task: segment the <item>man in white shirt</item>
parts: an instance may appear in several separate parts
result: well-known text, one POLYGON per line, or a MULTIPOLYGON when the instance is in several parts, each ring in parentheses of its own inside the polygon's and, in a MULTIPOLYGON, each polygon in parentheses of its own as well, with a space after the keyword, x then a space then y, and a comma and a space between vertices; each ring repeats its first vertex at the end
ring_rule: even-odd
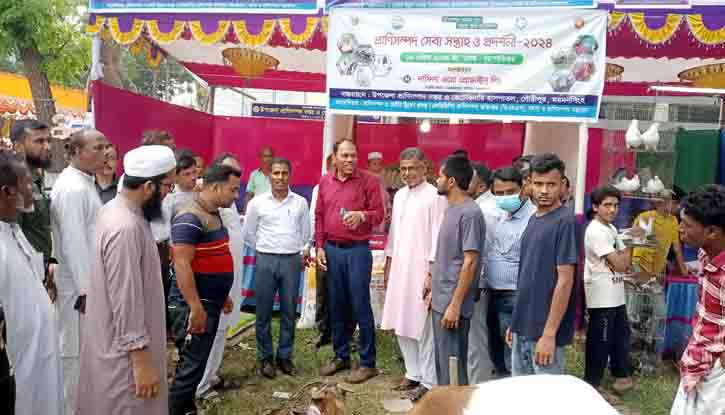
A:
POLYGON ((55 276, 58 292, 57 305, 64 386, 64 396, 67 414, 73 413, 79 373, 80 344, 83 334, 80 329, 82 316, 85 312, 85 299, 88 289, 91 258, 91 245, 97 212, 103 206, 95 185, 95 173, 103 169, 107 140, 103 134, 94 130, 81 130, 70 137, 70 165, 60 174, 53 187, 51 194, 51 221, 54 257, 58 260, 55 276))
POLYGON ((275 293, 279 290, 280 316, 280 334, 275 363, 284 374, 294 375, 295 369, 292 360, 296 314, 296 300, 299 290, 300 276, 303 261, 307 260, 308 254, 304 253, 304 258, 300 256, 310 237, 309 209, 306 199, 290 191, 289 183, 292 167, 287 159, 274 159, 271 165, 271 192, 260 195, 251 200, 247 208, 243 230, 244 241, 255 249, 257 255, 254 287, 256 299, 256 340, 262 375, 271 379, 276 376, 273 360, 273 346, 270 325, 275 293))
MULTIPOLYGON (((485 268, 482 266, 482 274, 476 282, 478 290, 477 300, 474 304, 474 308, 469 335, 468 374, 470 384, 479 384, 491 379, 494 371, 494 366, 490 356, 487 320, 488 298, 482 292, 485 287, 485 268)), ((495 198, 490 189, 492 174, 488 167, 483 164, 474 163, 472 166, 474 170, 474 176, 469 186, 468 193, 482 211, 486 225, 486 247, 490 246, 490 241, 495 229, 494 224, 503 216, 503 212, 497 208, 495 198)), ((482 259, 485 264, 485 257, 482 252, 482 259)))
POLYGON ((613 388, 620 393, 632 388, 630 357, 630 330, 625 303, 625 294, 623 274, 631 268, 631 249, 625 248, 613 223, 618 213, 621 196, 620 191, 610 185, 595 189, 592 193, 591 198, 595 217, 585 231, 585 260, 584 279, 586 300, 589 316, 587 332, 585 367, 585 380, 595 388, 599 388, 606 368, 608 365, 615 380, 613 388))
MULTIPOLYGON (((18 223, 18 207, 23 205, 22 201, 32 199, 32 182, 29 170, 9 154, 0 152, 0 305, 4 309, 7 325, 7 351, 15 373, 15 382, 0 382, 0 412, 21 415, 27 414, 64 415, 61 366, 57 340, 58 336, 56 317, 50 300, 43 285, 44 271, 43 254, 36 251, 26 238, 18 223), (6 390, 5 386, 13 388, 6 390), (13 393, 16 397, 13 403, 13 393)), ((0 360, 0 381, 4 378, 7 361, 3 356, 0 360)), ((2 338, 2 324, 0 324, 0 356, 5 354, 2 338)))

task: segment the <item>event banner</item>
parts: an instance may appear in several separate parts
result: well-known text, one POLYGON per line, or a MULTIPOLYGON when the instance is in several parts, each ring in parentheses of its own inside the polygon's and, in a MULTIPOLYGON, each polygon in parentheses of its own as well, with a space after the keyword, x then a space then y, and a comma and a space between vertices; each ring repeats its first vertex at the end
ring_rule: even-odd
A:
POLYGON ((252 116, 274 118, 285 118, 311 120, 322 120, 325 116, 326 107, 316 106, 294 105, 256 103, 252 105, 252 116))
POLYGON ((318 12, 318 0, 192 0, 90 0, 90 12, 95 13, 152 13, 163 12, 186 13, 307 13, 313 14, 318 12))
POLYGON ((615 4, 617 8, 635 8, 639 9, 650 8, 691 8, 691 0, 614 0, 615 4))
POLYGON ((597 0, 326 0, 325 4, 326 10, 336 7, 375 8, 398 9, 423 9, 446 8, 468 9, 475 8, 498 8, 521 7, 585 7, 592 8, 597 6, 597 0))
POLYGON ((510 9, 477 11, 467 10, 387 10, 338 8, 331 10, 328 55, 327 82, 330 110, 339 113, 431 117, 454 117, 513 120, 597 121, 604 84, 607 19, 607 11, 580 9, 553 9, 545 11, 510 9))

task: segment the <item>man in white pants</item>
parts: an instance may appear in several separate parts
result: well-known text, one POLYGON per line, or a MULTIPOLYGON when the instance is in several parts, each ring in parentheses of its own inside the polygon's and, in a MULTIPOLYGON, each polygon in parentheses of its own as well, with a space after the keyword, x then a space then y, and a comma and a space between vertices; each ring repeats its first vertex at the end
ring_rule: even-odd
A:
MULTIPOLYGON (((234 281, 229 295, 233 302, 233 311, 228 314, 222 314, 212 349, 208 360, 203 379, 197 388, 196 397, 202 397, 214 388, 224 387, 224 381, 218 374, 222 361, 226 343, 226 337, 228 329, 238 323, 241 317, 240 305, 241 301, 241 291, 243 275, 243 241, 241 217, 234 203, 230 207, 219 210, 222 221, 228 231, 230 240, 230 249, 232 254, 234 266, 234 281)), ((232 153, 226 153, 219 156, 212 164, 220 164, 232 167, 241 171, 238 159, 232 153)))
POLYGON ((400 153, 400 176, 407 186, 397 192, 394 199, 391 226, 386 249, 385 281, 387 289, 381 326, 383 330, 394 330, 405 361, 406 377, 396 390, 409 391, 411 400, 417 401, 437 383, 435 368, 434 347, 431 318, 429 314, 430 298, 423 298, 424 287, 434 253, 438 230, 447 204, 445 198, 439 196, 435 187, 425 181, 425 156, 419 148, 409 148, 400 153))
POLYGON ((71 159, 70 164, 60 175, 55 183, 51 193, 51 221, 54 257, 58 260, 55 276, 58 294, 57 300, 58 322, 64 386, 64 398, 67 415, 74 412, 79 372, 80 343, 82 338, 81 328, 81 320, 85 310, 85 297, 87 293, 89 281, 91 244, 97 211, 103 206, 95 185, 95 173, 103 168, 107 141, 103 134, 94 130, 83 130, 72 135, 70 139, 70 147, 71 159))

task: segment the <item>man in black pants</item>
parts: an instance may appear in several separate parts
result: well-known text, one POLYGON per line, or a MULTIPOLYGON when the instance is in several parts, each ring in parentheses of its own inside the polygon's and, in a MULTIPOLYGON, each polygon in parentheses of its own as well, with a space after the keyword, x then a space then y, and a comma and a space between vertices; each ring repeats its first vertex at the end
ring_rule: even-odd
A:
POLYGON ((174 264, 178 285, 188 306, 183 320, 188 322, 186 339, 179 352, 180 359, 169 393, 169 415, 185 415, 196 412, 195 393, 202 379, 218 328, 221 312, 230 313, 234 305, 229 297, 234 278, 233 260, 229 247, 229 236, 219 214, 219 208, 228 207, 238 198, 241 172, 229 166, 216 165, 209 168, 205 175, 202 189, 187 206, 181 208, 172 223, 171 238, 173 242, 174 264))

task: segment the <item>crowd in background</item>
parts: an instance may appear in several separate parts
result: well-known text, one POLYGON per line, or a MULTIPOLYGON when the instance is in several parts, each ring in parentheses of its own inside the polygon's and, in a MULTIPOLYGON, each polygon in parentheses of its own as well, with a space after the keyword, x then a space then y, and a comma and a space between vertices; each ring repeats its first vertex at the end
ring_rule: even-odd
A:
POLYGON ((460 150, 441 162, 438 171, 418 147, 402 151, 393 180, 383 166, 380 152, 367 155, 367 169, 360 169, 356 144, 347 138, 334 144, 326 173, 314 190, 311 204, 289 188, 294 165, 267 147, 260 149, 260 167, 251 172, 241 198, 242 167, 234 154, 220 154, 210 164, 186 149, 178 149, 171 134, 161 131, 146 131, 139 146, 123 155, 124 176, 117 177, 118 150, 100 131, 82 130, 69 137, 68 164, 49 189, 44 174, 50 163, 50 129, 39 121, 21 120, 12 127, 12 151, 0 151, 0 299, 5 315, 7 353, 0 354, 0 389, 9 414, 196 414, 196 399, 224 383, 218 372, 224 351, 226 329, 238 321, 244 245, 255 252, 256 339, 259 375, 269 378, 298 374, 294 363, 296 306, 301 274, 307 266, 316 266, 318 348, 331 342, 335 357, 320 368, 321 377, 349 371, 344 381, 357 385, 377 376, 376 326, 369 296, 373 261, 369 242, 375 233, 387 232, 384 274, 386 295, 380 328, 395 333, 405 365, 405 379, 396 387, 416 403, 436 386, 478 384, 501 377, 565 373, 565 348, 575 340, 577 268, 581 266, 587 313, 585 381, 605 395, 602 380, 607 367, 614 378, 613 390, 620 393, 633 388, 630 333, 624 279, 649 277, 667 266, 667 254, 673 247, 675 267, 686 273, 679 240, 701 250, 699 271, 701 291, 693 335, 681 363, 682 380, 672 414, 713 414, 725 407, 724 339, 725 273, 725 189, 713 184, 684 197, 676 210, 670 193, 663 193, 652 210, 639 215, 631 229, 622 234, 614 225, 623 195, 615 187, 603 186, 592 191, 590 220, 581 247, 566 166, 554 153, 523 157, 493 172, 460 150), (630 246, 624 240, 643 237, 647 222, 665 243, 657 249, 630 246), (167 384, 167 340, 176 350, 178 361, 172 382, 167 384), (270 326, 275 301, 279 303, 280 335, 275 349, 270 326))

